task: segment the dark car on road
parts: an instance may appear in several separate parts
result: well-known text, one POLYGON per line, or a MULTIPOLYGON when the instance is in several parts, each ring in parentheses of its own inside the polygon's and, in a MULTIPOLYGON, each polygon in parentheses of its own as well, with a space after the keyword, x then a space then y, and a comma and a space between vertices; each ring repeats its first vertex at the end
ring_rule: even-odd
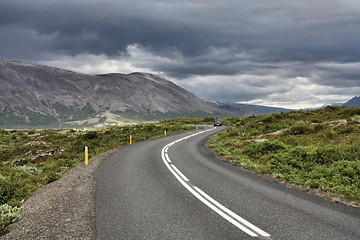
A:
POLYGON ((219 120, 215 120, 214 122, 214 126, 222 126, 222 122, 219 120))

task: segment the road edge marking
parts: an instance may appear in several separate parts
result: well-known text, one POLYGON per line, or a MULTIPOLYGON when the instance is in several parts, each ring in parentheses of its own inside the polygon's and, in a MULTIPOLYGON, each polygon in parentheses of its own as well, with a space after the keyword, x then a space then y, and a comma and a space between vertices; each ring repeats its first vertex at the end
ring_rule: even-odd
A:
POLYGON ((170 171, 181 184, 191 193, 202 202, 225 219, 249 235, 253 237, 259 237, 263 238, 270 239, 270 234, 262 230, 249 222, 221 204, 219 203, 199 188, 191 184, 190 180, 180 171, 176 167, 174 164, 168 164, 171 162, 170 158, 168 154, 169 148, 175 144, 181 141, 189 138, 215 129, 216 128, 212 128, 207 130, 201 131, 176 140, 164 146, 161 152, 162 159, 165 164, 170 171))

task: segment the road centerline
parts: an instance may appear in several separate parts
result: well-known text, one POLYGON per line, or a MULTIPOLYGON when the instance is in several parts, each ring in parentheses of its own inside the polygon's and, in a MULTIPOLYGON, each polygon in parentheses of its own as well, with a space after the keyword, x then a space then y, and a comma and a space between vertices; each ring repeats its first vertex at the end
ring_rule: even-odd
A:
POLYGON ((175 165, 171 164, 170 166, 173 168, 184 181, 189 182, 189 179, 177 169, 175 165))
POLYGON ((219 203, 203 191, 197 187, 193 185, 187 177, 183 173, 178 170, 174 164, 169 164, 171 161, 168 153, 170 147, 174 145, 174 144, 202 133, 214 130, 216 128, 210 128, 212 129, 205 130, 176 140, 164 146, 161 152, 162 159, 165 164, 170 171, 183 186, 191 193, 202 202, 225 219, 237 227, 244 232, 253 237, 259 237, 265 239, 270 239, 270 234, 269 234, 252 224, 229 209, 225 207, 219 203))

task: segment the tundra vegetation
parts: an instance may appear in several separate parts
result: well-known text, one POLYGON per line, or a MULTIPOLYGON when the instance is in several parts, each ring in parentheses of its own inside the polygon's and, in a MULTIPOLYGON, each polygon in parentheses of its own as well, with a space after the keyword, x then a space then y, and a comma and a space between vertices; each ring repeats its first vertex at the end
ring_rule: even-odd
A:
MULTIPOLYGON (((211 137, 209 146, 225 159, 250 170, 268 175, 275 179, 319 190, 333 196, 342 198, 360 204, 360 107, 349 108, 329 106, 325 108, 311 111, 296 111, 257 116, 222 119, 223 124, 228 126, 227 130, 211 137)), ((65 173, 84 159, 84 147, 89 146, 89 157, 119 146, 128 144, 130 134, 134 142, 162 136, 166 129, 168 134, 181 132, 193 129, 195 125, 206 124, 212 125, 215 119, 211 117, 203 118, 178 118, 153 124, 118 126, 88 131, 60 130, 38 130, 12 131, 0 130, 0 235, 6 233, 10 224, 20 219, 19 212, 21 205, 38 187, 57 180, 65 173)))
POLYGON ((167 130, 167 134, 172 134, 193 129, 186 126, 172 125, 158 124, 148 124, 121 126, 116 126, 100 129, 87 131, 65 130, 21 130, 14 131, 0 130, 0 235, 5 234, 8 230, 10 224, 20 219, 19 211, 23 202, 30 197, 33 192, 38 188, 44 185, 52 182, 58 179, 71 168, 84 161, 84 149, 86 145, 89 150, 89 158, 103 152, 129 143, 130 135, 132 135, 132 141, 137 142, 152 138, 159 137, 164 135, 164 130, 167 130))
POLYGON ((343 107, 328 106, 323 109, 308 111, 296 111, 258 116, 251 116, 243 118, 231 118, 223 119, 223 124, 231 127, 224 131, 210 138, 210 146, 225 159, 257 173, 266 174, 274 179, 304 187, 308 190, 316 190, 329 196, 351 201, 357 206, 360 202, 360 107, 347 108, 343 107))

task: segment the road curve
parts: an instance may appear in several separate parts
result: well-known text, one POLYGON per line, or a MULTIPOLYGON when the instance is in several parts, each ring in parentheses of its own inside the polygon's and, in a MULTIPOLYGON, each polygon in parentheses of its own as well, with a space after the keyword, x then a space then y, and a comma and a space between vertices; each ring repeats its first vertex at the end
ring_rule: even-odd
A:
POLYGON ((96 225, 97 239, 273 239, 360 239, 360 209, 346 206, 338 203, 333 203, 318 197, 259 177, 216 159, 205 146, 208 136, 224 129, 222 126, 215 129, 211 128, 159 138, 123 147, 100 165, 95 176, 97 181, 95 198, 96 206, 96 225))

